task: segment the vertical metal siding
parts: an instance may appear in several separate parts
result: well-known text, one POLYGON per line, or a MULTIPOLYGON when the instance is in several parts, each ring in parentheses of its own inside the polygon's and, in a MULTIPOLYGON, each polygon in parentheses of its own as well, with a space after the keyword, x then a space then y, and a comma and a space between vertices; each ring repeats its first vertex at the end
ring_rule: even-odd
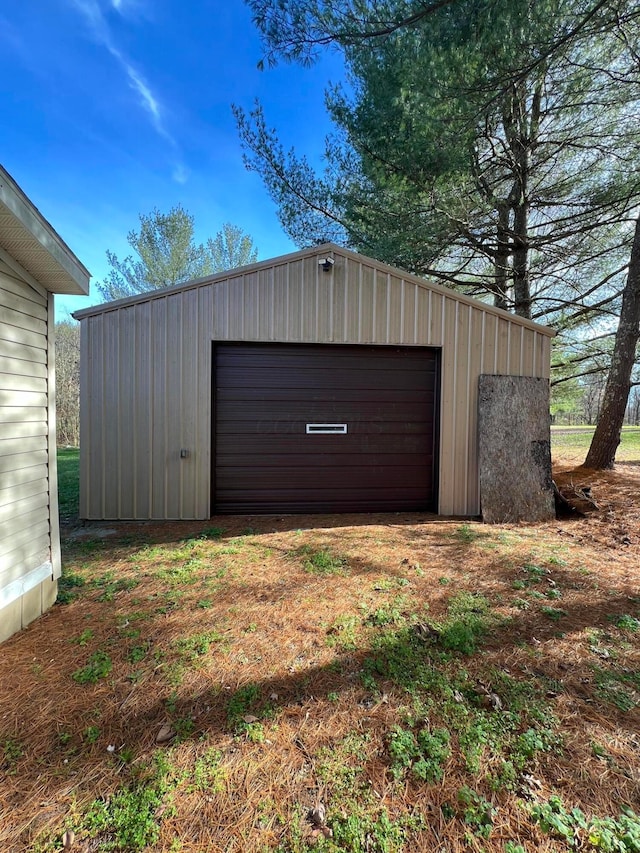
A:
POLYGON ((116 307, 82 320, 83 379, 81 515, 91 518, 205 518, 209 515, 211 478, 211 341, 259 341, 417 345, 442 347, 440 434, 440 513, 461 515, 479 512, 476 421, 477 383, 480 372, 549 377, 550 337, 478 304, 377 267, 373 262, 335 254, 334 269, 326 274, 319 265, 317 255, 292 258, 211 283, 204 283, 130 306, 116 307), (188 458, 179 457, 182 448, 188 451, 188 458))
POLYGON ((118 517, 134 517, 137 491, 136 474, 137 465, 136 444, 136 436, 142 424, 136 423, 136 409, 137 390, 135 384, 135 307, 123 310, 120 320, 117 373, 119 393, 118 400, 117 444, 119 449, 119 456, 122 461, 120 468, 120 481, 118 491, 118 517), (129 429, 132 423, 137 424, 134 430, 129 429))

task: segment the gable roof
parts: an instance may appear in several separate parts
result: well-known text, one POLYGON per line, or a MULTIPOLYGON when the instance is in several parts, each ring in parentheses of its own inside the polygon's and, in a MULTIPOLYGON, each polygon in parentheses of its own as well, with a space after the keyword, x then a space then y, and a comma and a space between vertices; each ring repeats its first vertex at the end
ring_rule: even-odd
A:
POLYGON ((163 298, 172 294, 241 277, 248 274, 293 261, 314 257, 341 257, 366 264, 381 272, 389 274, 420 287, 440 294, 468 305, 479 307, 483 310, 535 330, 550 337, 555 336, 555 331, 549 327, 541 325, 498 308, 457 291, 429 281, 420 277, 332 243, 326 243, 241 267, 182 283, 90 307, 74 312, 72 316, 79 320, 122 308, 163 298))
POLYGON ((89 291, 89 272, 33 204, 6 170, 0 165, 0 258, 11 264, 11 257, 38 282, 50 292, 62 294, 87 295, 89 291))

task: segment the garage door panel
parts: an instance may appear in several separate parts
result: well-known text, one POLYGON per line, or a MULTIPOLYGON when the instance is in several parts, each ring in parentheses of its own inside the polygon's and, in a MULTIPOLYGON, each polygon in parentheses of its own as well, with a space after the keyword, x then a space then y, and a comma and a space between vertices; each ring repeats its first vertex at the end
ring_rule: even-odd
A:
POLYGON ((361 353, 348 352, 342 347, 331 347, 335 352, 320 352, 316 345, 294 345, 299 349, 296 353, 274 350, 268 353, 265 347, 257 357, 255 352, 218 352, 217 364, 225 370, 225 377, 229 371, 239 370, 244 373, 249 368, 252 372, 265 368, 269 369, 302 371, 306 369, 339 370, 345 369, 371 371, 371 351, 376 348, 378 352, 375 356, 376 366, 396 370, 400 360, 403 370, 436 373, 434 363, 426 363, 423 357, 424 349, 401 349, 364 346, 360 347, 361 353))
MULTIPOLYGON (((275 369, 254 369, 249 373, 240 369, 229 369, 226 386, 236 388, 295 389, 303 392, 316 389, 328 389, 328 374, 335 373, 333 368, 319 367, 313 368, 297 369, 291 372, 279 371, 275 369)), ((340 387, 358 393, 374 392, 378 389, 387 388, 410 390, 418 386, 423 386, 429 374, 413 371, 401 371, 396 368, 392 370, 376 366, 376 370, 354 370, 344 367, 339 369, 339 377, 340 387)))
POLYGON ((229 467, 244 464, 242 460, 250 456, 253 460, 263 458, 272 455, 298 456, 300 464, 303 458, 311 453, 323 457, 339 457, 361 453, 365 451, 370 454, 399 455, 430 454, 433 442, 432 431, 424 433, 413 434, 406 432, 402 434, 361 435, 354 433, 344 436, 328 436, 301 435, 289 436, 273 435, 263 442, 257 454, 254 435, 232 435, 219 438, 217 446, 217 465, 229 467), (327 438, 336 440, 328 442, 322 440, 327 438))
MULTIPOLYGON (((334 489, 316 489, 312 510, 301 508, 299 490, 283 489, 275 491, 271 489, 262 490, 258 489, 226 492, 224 498, 227 513, 295 513, 312 511, 316 512, 356 512, 389 511, 389 505, 393 503, 394 511, 415 511, 416 504, 425 501, 423 487, 412 489, 403 487, 399 489, 344 489, 337 495, 334 489)), ((430 494, 427 499, 433 499, 430 494)))
MULTIPOLYGON (((320 388, 315 391, 307 387, 300 388, 230 387, 217 387, 217 398, 219 403, 245 402, 274 403, 289 402, 293 403, 312 402, 321 402, 327 400, 329 396, 332 401, 345 404, 352 403, 354 399, 354 391, 347 389, 333 389, 320 388)), ((358 403, 403 403, 409 399, 416 403, 431 405, 435 399, 435 383, 433 382, 420 389, 378 388, 358 389, 358 403)))
MULTIPOLYGON (((424 478, 424 470, 412 465, 394 466, 388 465, 364 466, 342 465, 339 469, 335 466, 328 467, 316 466, 310 474, 307 464, 304 468, 280 467, 275 475, 277 482, 299 490, 336 489, 344 490, 349 482, 357 483, 359 488, 364 489, 382 488, 398 488, 406 486, 420 488, 424 478)), ((242 467, 233 469, 220 468, 218 472, 218 489, 231 488, 241 490, 255 488, 268 488, 274 484, 274 471, 263 466, 259 469, 242 467)))
MULTIPOLYGON (((284 447, 280 453, 272 452, 258 455, 246 454, 218 454, 218 466, 219 476, 226 470, 234 471, 243 469, 254 471, 257 467, 264 468, 277 468, 281 471, 287 470, 287 466, 304 470, 307 477, 308 453, 300 453, 288 452, 284 447)), ((425 448, 423 447, 411 452, 374 452, 368 447, 367 468, 376 469, 380 467, 416 467, 416 455, 421 451, 426 457, 425 448)), ((354 450, 340 452, 328 452, 320 454, 314 461, 314 467, 321 468, 348 467, 351 459, 355 457, 354 450)))
MULTIPOLYGON (((359 431, 356 421, 350 421, 347 425, 349 431, 346 436, 306 435, 304 421, 294 422, 284 421, 277 423, 269 421, 257 423, 250 421, 229 421, 221 424, 218 431, 217 452, 232 451, 237 442, 243 441, 245 449, 249 441, 248 451, 254 453, 256 446, 256 436, 261 436, 261 452, 266 446, 265 442, 279 440, 289 442, 289 447, 293 447, 291 441, 305 441, 303 446, 323 452, 326 446, 332 448, 338 445, 327 445, 326 440, 331 439, 337 441, 342 438, 340 446, 349 444, 352 451, 357 453, 363 442, 374 436, 433 436, 433 425, 428 421, 394 421, 363 424, 359 431)), ((387 446, 390 439, 386 437, 387 446)))
POLYGON ((283 401, 286 405, 266 405, 258 401, 249 401, 243 405, 235 400, 233 405, 222 406, 219 401, 217 407, 217 421, 223 425, 227 419, 235 421, 249 421, 261 427, 270 422, 284 426, 288 423, 302 424, 303 431, 307 423, 332 421, 352 423, 362 423, 395 421, 430 422, 428 403, 414 403, 408 400, 404 405, 397 403, 336 403, 330 400, 323 401, 301 401, 293 402, 283 401))
POLYGON ((214 507, 216 512, 311 512, 433 509, 435 505, 434 468, 437 413, 438 355, 429 349, 339 345, 221 344, 215 347, 214 507), (306 434, 306 424, 347 424, 345 434, 306 434))

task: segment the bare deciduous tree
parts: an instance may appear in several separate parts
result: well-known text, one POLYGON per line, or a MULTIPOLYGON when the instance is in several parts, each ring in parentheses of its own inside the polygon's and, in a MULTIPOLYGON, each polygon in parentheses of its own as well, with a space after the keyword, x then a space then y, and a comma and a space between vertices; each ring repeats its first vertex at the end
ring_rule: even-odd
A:
POLYGON ((79 411, 80 355, 80 327, 78 323, 67 320, 56 323, 55 329, 56 351, 56 380, 57 440, 59 445, 79 446, 79 411))

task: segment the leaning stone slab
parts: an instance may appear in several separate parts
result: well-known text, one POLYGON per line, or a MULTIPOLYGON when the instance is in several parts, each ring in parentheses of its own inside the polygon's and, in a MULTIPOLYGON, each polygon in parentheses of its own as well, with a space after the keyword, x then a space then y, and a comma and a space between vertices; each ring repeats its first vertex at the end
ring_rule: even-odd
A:
POLYGON ((481 375, 479 379, 478 424, 481 513, 484 521, 489 523, 528 522, 547 521, 555 516, 554 498, 551 467, 549 393, 549 381, 540 378, 493 375, 481 375))

